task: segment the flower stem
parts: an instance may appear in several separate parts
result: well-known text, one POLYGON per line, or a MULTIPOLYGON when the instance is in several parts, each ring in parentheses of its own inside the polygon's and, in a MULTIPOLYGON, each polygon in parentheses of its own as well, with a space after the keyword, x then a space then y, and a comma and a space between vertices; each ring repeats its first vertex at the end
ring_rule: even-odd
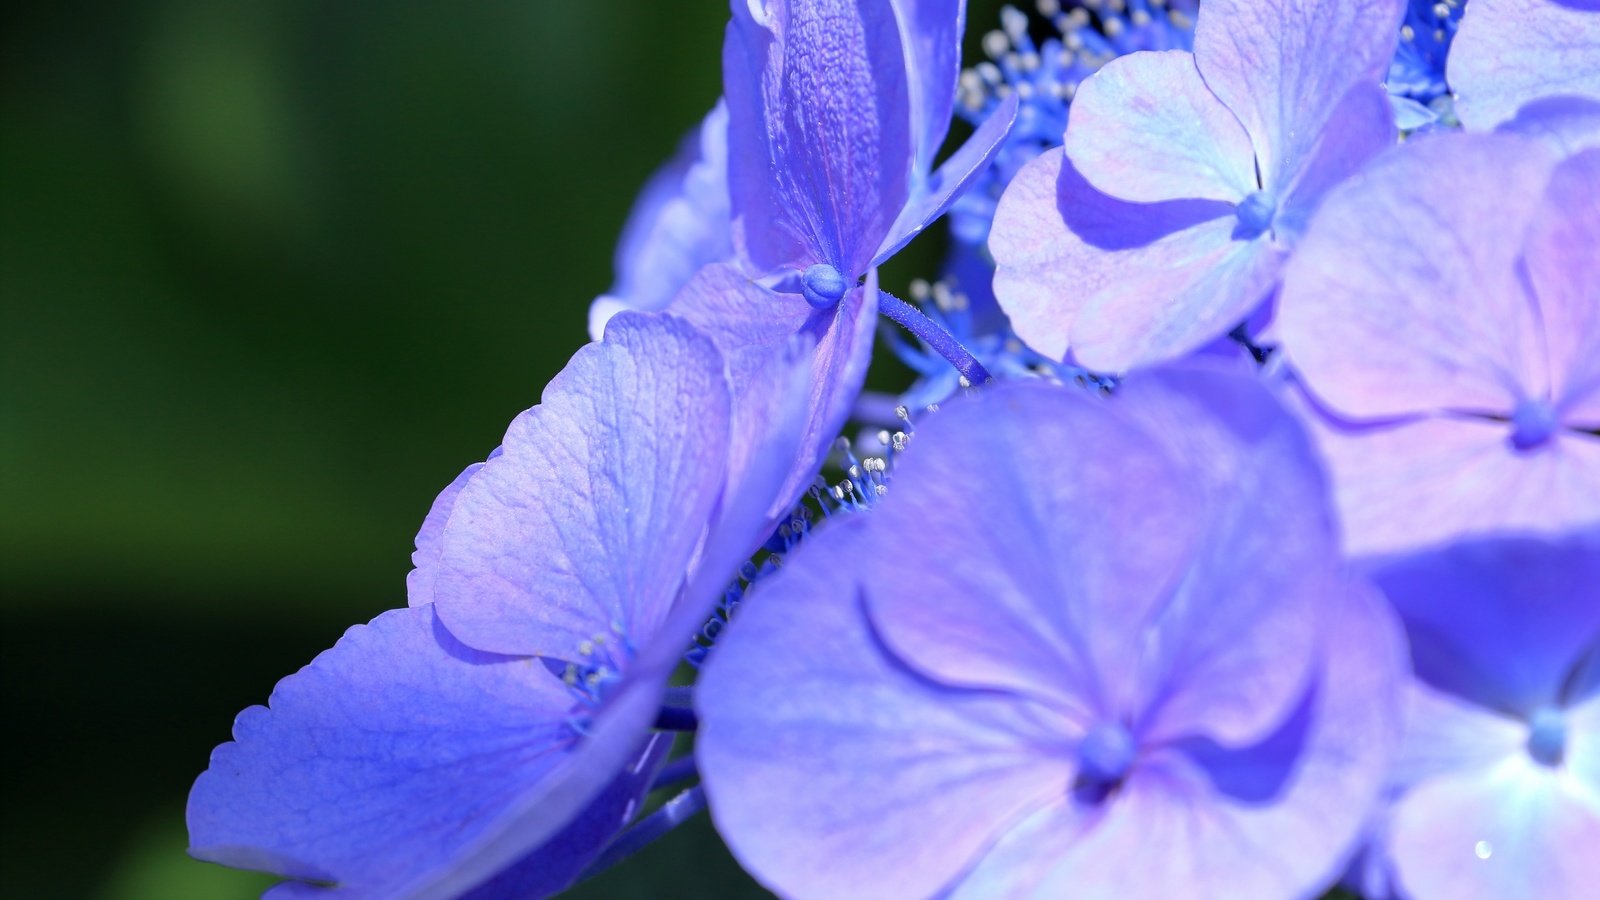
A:
POLYGON ((880 290, 879 295, 880 311, 924 342, 932 349, 948 361, 973 385, 979 385, 989 380, 991 376, 980 362, 949 333, 914 306, 880 290))
POLYGON ((626 860, 704 809, 706 805, 704 789, 696 785, 671 798, 657 810, 639 821, 618 836, 580 876, 579 881, 587 880, 626 860))

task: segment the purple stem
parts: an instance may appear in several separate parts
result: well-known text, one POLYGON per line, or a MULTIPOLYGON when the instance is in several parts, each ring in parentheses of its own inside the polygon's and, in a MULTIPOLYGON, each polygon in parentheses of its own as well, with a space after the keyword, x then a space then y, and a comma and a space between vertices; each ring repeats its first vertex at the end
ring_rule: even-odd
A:
POLYGON ((991 376, 980 362, 949 333, 914 306, 880 290, 879 295, 880 311, 914 335, 954 366, 972 385, 979 385, 989 380, 991 376))
POLYGON ((705 809, 706 803, 703 788, 698 784, 669 799, 661 807, 620 834, 595 860, 580 877, 580 881, 589 879, 624 861, 693 816, 705 809))

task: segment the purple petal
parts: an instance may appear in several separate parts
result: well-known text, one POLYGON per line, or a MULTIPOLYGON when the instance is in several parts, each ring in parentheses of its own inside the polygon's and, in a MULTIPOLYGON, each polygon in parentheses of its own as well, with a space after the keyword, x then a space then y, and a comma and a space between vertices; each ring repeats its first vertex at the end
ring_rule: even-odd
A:
POLYGON ((1523 251, 1526 270, 1538 303, 1548 346, 1549 374, 1554 402, 1566 423, 1589 429, 1600 429, 1600 288, 1600 174, 1600 148, 1580 153, 1555 168, 1542 204, 1535 214, 1523 251))
POLYGON ((952 895, 957 898, 1087 896, 1153 898, 1200 896, 1255 897, 1314 896, 1334 880, 1358 838, 1398 741, 1401 717, 1394 684, 1405 672, 1404 652, 1391 614, 1366 590, 1353 590, 1325 609, 1320 677, 1294 717, 1262 744, 1233 752, 1198 746, 1156 751, 1086 826, 1072 806, 1059 806, 1038 814, 1002 838, 952 895))
POLYGON ((1381 83, 1394 53, 1407 0, 1208 0, 1196 22, 1194 61, 1210 90, 1235 114, 1252 142, 1262 187, 1281 197, 1307 163, 1338 102, 1356 83, 1381 83))
POLYGON ((1285 272, 1275 327, 1286 353, 1314 394, 1340 414, 1365 418, 1446 409, 1508 414, 1522 396, 1544 396, 1548 384, 1542 334, 1516 266, 1522 237, 1544 191, 1550 164, 1542 145, 1510 136, 1446 135, 1415 140, 1387 154, 1326 198, 1313 228, 1296 251, 1285 272))
POLYGON ((408 605, 414 607, 426 605, 434 601, 433 588, 442 547, 442 535, 461 489, 482 469, 484 463, 474 463, 461 472, 436 498, 415 538, 412 559, 413 569, 407 576, 408 605))
POLYGON ((1189 52, 1174 50, 1136 53, 1114 60, 1082 82, 1075 94, 1064 144, 1067 156, 1093 187, 1121 200, 1144 203, 1190 198, 1237 202, 1257 189, 1250 139, 1228 108, 1207 88, 1189 52))
POLYGON ((913 139, 915 143, 917 172, 931 172, 934 158, 943 143, 951 121, 960 73, 961 41, 965 29, 966 0, 890 0, 900 21, 909 77, 908 83, 913 139))
POLYGON ((1387 92, 1375 82, 1361 82, 1351 88, 1336 108, 1289 189, 1273 226, 1279 237, 1298 240, 1327 191, 1355 174, 1370 160, 1396 143, 1398 135, 1387 92))
POLYGON ((917 452, 902 460, 891 495, 874 514, 877 527, 860 552, 878 560, 866 576, 869 603, 887 644, 916 669, 944 683, 1035 695, 1088 725, 1107 720, 1131 721, 1151 741, 1205 733, 1231 745, 1253 740, 1278 722, 1302 691, 1312 644, 1311 606, 1321 601, 1338 552, 1316 461, 1300 428, 1251 376, 1195 368, 1173 376, 1130 381, 1110 405, 1086 394, 1045 387, 996 388, 982 401, 952 406, 917 429, 917 452), (928 566, 929 559, 962 560, 959 566, 928 566), (917 553, 899 546, 915 533, 917 553))
POLYGON ((913 154, 906 64, 894 8, 881 0, 770 0, 763 6, 736 0, 724 50, 724 80, 729 113, 730 180, 736 246, 760 274, 822 261, 851 276, 863 273, 906 199, 913 154))
POLYGON ((1067 792, 1071 777, 1069 761, 1049 756, 1049 740, 1070 740, 1070 726, 1003 695, 947 690, 913 675, 885 654, 864 617, 853 585, 861 520, 834 520, 790 559, 780 575, 756 588, 714 651, 697 687, 696 699, 702 720, 695 747, 716 826, 742 864, 764 884, 784 895, 841 897, 928 896, 956 876, 1009 822, 1067 792))
POLYGON ((611 321, 604 342, 583 347, 547 387, 540 405, 516 418, 505 436, 503 455, 488 462, 459 495, 446 533, 434 592, 442 620, 467 644, 490 651, 573 659, 583 642, 619 634, 641 645, 656 631, 674 601, 724 483, 730 410, 722 358, 709 339, 684 322, 666 317, 625 314, 611 321))
POLYGON ((1177 359, 1198 350, 1243 322, 1266 301, 1277 283, 1285 255, 1282 249, 1263 240, 1235 240, 1232 221, 1214 220, 1174 234, 1142 250, 1139 267, 1095 294, 1084 306, 1071 331, 1071 345, 1076 359, 1092 370, 1116 373, 1177 359))
POLYGON ((481 653, 458 643, 438 625, 431 607, 394 610, 348 633, 301 672, 280 682, 268 707, 252 707, 240 715, 234 728, 235 742, 220 746, 190 794, 188 817, 193 853, 201 858, 301 879, 336 882, 342 892, 359 895, 446 895, 466 891, 555 837, 571 843, 572 855, 540 854, 549 883, 569 881, 620 826, 642 796, 661 748, 640 749, 648 722, 631 706, 605 725, 605 737, 580 741, 567 721, 576 699, 545 667, 529 660, 481 653))
POLYGON ((1016 118, 1018 99, 1013 95, 1005 99, 995 111, 945 163, 920 188, 920 192, 903 209, 871 263, 876 266, 895 254, 930 224, 942 216, 950 207, 987 168, 1004 143, 1016 118))
POLYGON ((814 342, 809 393, 805 401, 805 423, 797 445, 787 452, 793 463, 783 487, 776 492, 774 507, 786 509, 808 488, 833 440, 842 428, 864 380, 870 357, 877 310, 876 274, 870 273, 864 286, 852 289, 834 309, 816 310, 797 294, 778 294, 754 284, 730 266, 714 266, 702 271, 674 301, 673 310, 710 337, 727 360, 731 383, 741 394, 734 404, 770 404, 773 398, 749 391, 750 386, 767 382, 761 374, 798 334, 814 342))
POLYGON ((1028 164, 1013 180, 1000 200, 989 244, 996 263, 994 292, 1020 338, 1045 356, 1061 361, 1067 355, 1070 330, 1086 300, 1145 267, 1147 263, 1167 251, 1161 239, 1211 220, 1233 217, 1232 206, 1211 201, 1177 201, 1159 204, 1134 204, 1109 197, 1090 186, 1056 148, 1028 164))
MULTIPOLYGON (((1457 695, 1439 690, 1413 678, 1407 689, 1404 739, 1399 757, 1390 775, 1391 788, 1404 789, 1443 774, 1486 770, 1513 756, 1524 754, 1529 730, 1526 722, 1457 695)), ((1412 647, 1431 653, 1431 648, 1419 647, 1414 637, 1412 647)), ((1437 665, 1414 657, 1414 661, 1437 665)))
POLYGON ((1455 93, 1455 111, 1461 122, 1471 129, 1488 130, 1514 117, 1521 106, 1538 99, 1567 94, 1600 100, 1600 6, 1581 10, 1576 3, 1551 0, 1474 0, 1463 15, 1447 61, 1447 79, 1455 93))
POLYGON ((1395 810, 1389 844, 1402 891, 1409 896, 1491 900, 1512 897, 1577 898, 1589 895, 1600 878, 1600 856, 1593 852, 1600 843, 1600 813, 1589 798, 1571 786, 1563 773, 1523 757, 1509 759, 1495 768, 1441 777, 1408 791, 1395 810))
POLYGON ((1596 603, 1596 586, 1600 586, 1600 530, 1556 541, 1528 538, 1504 538, 1458 543, 1432 553, 1408 556, 1376 567, 1372 577, 1398 611, 1407 628, 1417 678, 1428 686, 1509 715, 1526 718, 1539 708, 1559 704, 1568 677, 1586 653, 1600 645, 1600 603, 1596 603))
POLYGON ((605 324, 611 316, 625 309, 652 311, 665 309, 674 294, 705 264, 732 259, 728 165, 728 114, 725 104, 719 102, 697 129, 685 139, 676 157, 654 175, 637 199, 627 221, 615 255, 616 281, 609 293, 593 301, 589 323, 591 339, 602 340, 605 324))
POLYGON ((1563 432, 1547 444, 1524 453, 1511 446, 1508 423, 1476 419, 1422 419, 1355 429, 1327 421, 1317 412, 1307 412, 1307 420, 1331 471, 1347 554, 1356 557, 1387 554, 1424 547, 1464 535, 1507 530, 1552 534, 1600 520, 1600 437, 1563 432))
POLYGON ((1515 117, 1503 123, 1496 131, 1533 137, 1544 141, 1562 155, 1574 154, 1586 149, 1600 147, 1600 99, 1566 96, 1557 96, 1530 102, 1519 109, 1515 117))

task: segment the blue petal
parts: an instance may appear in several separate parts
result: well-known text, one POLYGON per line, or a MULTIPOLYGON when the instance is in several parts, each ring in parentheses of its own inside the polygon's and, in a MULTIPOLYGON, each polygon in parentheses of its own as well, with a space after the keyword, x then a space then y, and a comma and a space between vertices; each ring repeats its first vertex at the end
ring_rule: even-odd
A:
POLYGON ((900 20, 908 70, 911 76, 909 83, 912 132, 915 145, 917 173, 932 171, 933 161, 945 138, 950 124, 960 75, 961 40, 965 29, 966 0, 890 0, 900 20))
POLYGON ((711 341, 677 318, 626 313, 611 321, 604 342, 584 347, 546 388, 541 404, 512 421, 501 456, 488 462, 461 492, 446 529, 434 591, 440 616, 461 640, 481 650, 576 660, 581 646, 597 637, 642 647, 654 635, 672 606, 724 486, 730 409, 723 359, 711 341))
MULTIPOLYGON (((407 576, 408 605, 415 607, 433 603, 433 585, 442 548, 442 535, 461 490, 482 468, 485 463, 473 463, 460 473, 436 498, 415 538, 415 549, 412 555, 413 570, 407 576)), ((493 455, 500 454, 498 448, 493 455)))
POLYGON ((770 0, 766 4, 736 0, 724 48, 724 83, 729 112, 730 181, 735 246, 760 273, 824 262, 852 277, 862 275, 906 199, 913 154, 905 56, 893 7, 882 0, 770 0))
POLYGON ((646 787, 661 748, 643 747, 650 711, 645 704, 623 704, 591 738, 581 739, 568 723, 574 695, 538 661, 480 653, 459 643, 439 626, 431 607, 391 610, 367 625, 353 628, 331 649, 278 685, 268 706, 244 710, 234 726, 235 741, 218 747, 190 794, 188 820, 193 854, 200 858, 338 886, 339 892, 362 896, 455 895, 497 874, 559 834, 573 852, 540 856, 551 884, 571 879, 621 824, 646 787))

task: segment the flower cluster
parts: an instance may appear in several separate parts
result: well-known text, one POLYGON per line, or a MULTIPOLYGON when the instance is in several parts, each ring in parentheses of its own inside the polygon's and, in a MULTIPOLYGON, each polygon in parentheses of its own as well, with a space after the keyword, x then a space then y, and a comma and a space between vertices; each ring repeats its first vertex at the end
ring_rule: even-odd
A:
POLYGON ((1316 897, 1338 884, 1369 898, 1585 897, 1600 879, 1600 7, 1587 0, 1041 0, 1033 13, 1011 8, 980 42, 988 59, 962 71, 965 0, 733 0, 723 53, 724 98, 642 193, 620 244, 615 287, 591 306, 592 337, 494 449, 442 492, 418 532, 406 605, 354 629, 239 719, 189 797, 192 854, 283 876, 272 897, 525 897, 550 895, 607 868, 704 809, 742 866, 776 894, 795 897, 1316 897), (878 266, 949 212, 946 266, 900 299, 880 288, 878 266), (898 396, 862 391, 880 331, 914 381, 898 396), (972 126, 964 143, 944 151, 953 119, 972 126))

